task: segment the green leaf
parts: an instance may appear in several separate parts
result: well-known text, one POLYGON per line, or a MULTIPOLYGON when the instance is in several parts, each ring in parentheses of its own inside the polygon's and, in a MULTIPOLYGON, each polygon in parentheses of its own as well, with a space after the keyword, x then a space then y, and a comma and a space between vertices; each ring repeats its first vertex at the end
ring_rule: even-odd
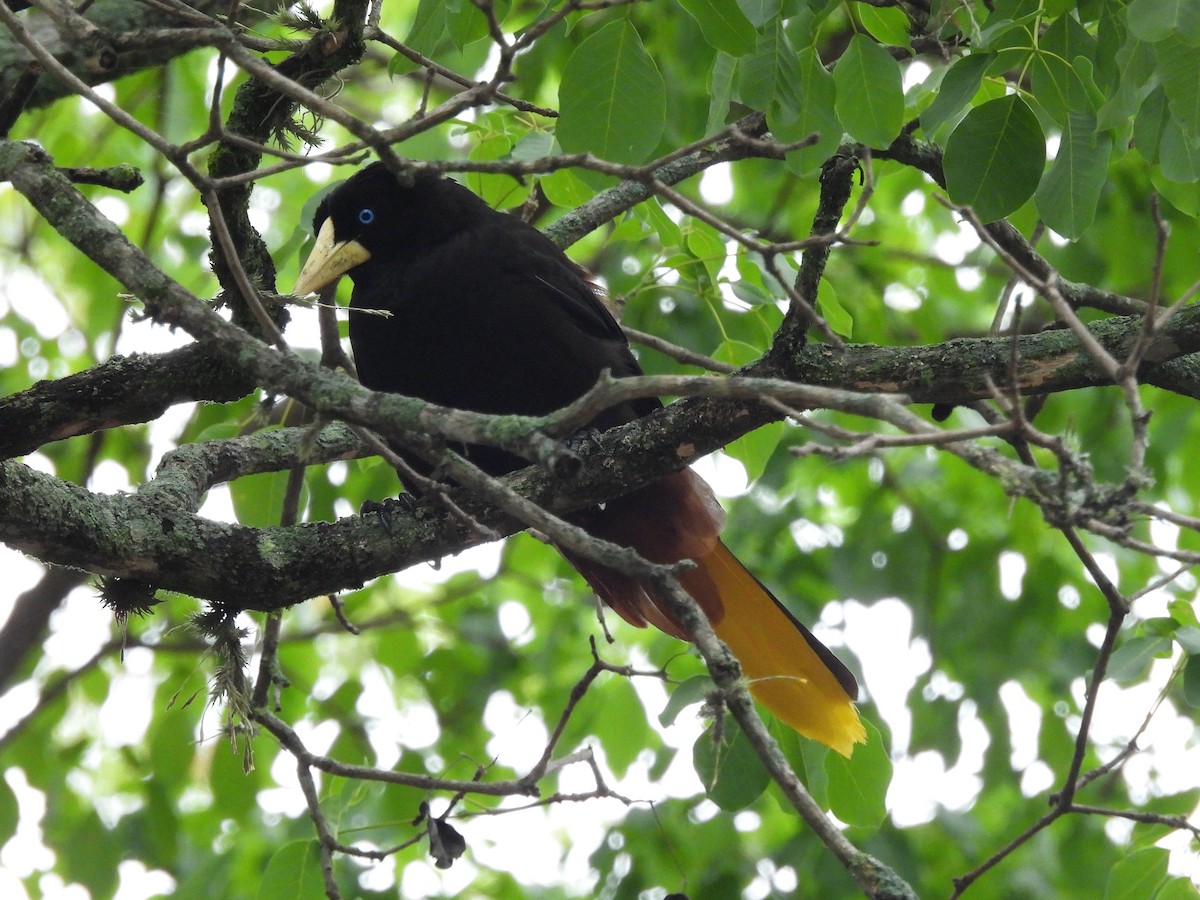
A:
POLYGON ((833 77, 837 92, 835 109, 845 131, 855 140, 872 147, 887 147, 898 134, 903 125, 904 105, 901 74, 898 63, 880 46, 863 35, 855 35, 835 67, 833 77))
POLYGON ((787 431, 787 425, 782 422, 774 422, 761 427, 727 444, 724 450, 728 455, 742 464, 750 481, 755 481, 763 475, 766 467, 787 431))
POLYGON ((237 520, 242 525, 261 528, 279 525, 289 478, 287 470, 246 476, 229 483, 229 490, 237 520))
POLYGON ((792 768, 802 780, 813 799, 824 810, 829 811, 828 783, 829 779, 824 765, 826 758, 834 752, 818 742, 803 737, 789 727, 779 724, 773 728, 773 732, 780 747, 792 768))
POLYGON ((705 134, 714 134, 723 129, 729 113, 735 75, 737 70, 737 60, 728 54, 717 52, 708 79, 709 108, 705 130, 705 134))
POLYGON ((605 159, 628 164, 645 162, 659 142, 665 125, 666 109, 665 84, 653 60, 647 53, 636 30, 626 18, 608 24, 582 42, 572 54, 564 69, 559 91, 559 116, 556 133, 559 142, 569 152, 591 152, 605 159))
POLYGON ((649 224, 655 229, 661 244, 665 250, 674 250, 682 248, 684 244, 683 232, 679 225, 672 220, 663 209, 657 198, 651 197, 642 203, 639 208, 643 211, 649 224))
POLYGON ((1171 635, 1176 642, 1189 654, 1200 654, 1200 627, 1193 625, 1185 625, 1176 628, 1171 635))
POLYGON ((798 73, 796 65, 796 55, 780 23, 760 34, 755 50, 744 56, 739 62, 733 97, 743 104, 756 109, 767 110, 775 103, 781 104, 785 109, 789 109, 799 102, 798 73))
POLYGON ((542 177, 539 183, 548 200, 555 205, 564 208, 573 208, 591 199, 595 192, 570 169, 562 169, 542 177))
POLYGON ((1140 109, 1134 124, 1134 144, 1141 156, 1149 163, 1153 164, 1159 161, 1162 138, 1169 117, 1165 93, 1160 84, 1147 96, 1140 109))
POLYGON ((1031 43, 1030 29, 1035 26, 1041 15, 1040 3, 1036 0, 1015 0, 1015 2, 1005 2, 997 3, 994 10, 989 16, 975 43, 976 48, 995 52, 1015 46, 1023 46, 1028 47, 1031 43))
POLYGON ((1033 195, 1041 178, 1045 160, 1045 139, 1036 117, 1022 98, 1013 94, 986 103, 972 110, 958 125, 948 140, 944 156, 944 168, 949 195, 954 202, 972 206, 984 222, 994 221, 1015 211, 1033 195))
POLYGON ((321 900, 326 896, 321 867, 319 844, 316 840, 301 840, 285 844, 272 855, 260 879, 256 900, 321 900))
POLYGON ((686 245, 690 254, 702 264, 710 280, 714 285, 718 282, 719 274, 725 262, 726 256, 725 242, 718 231, 704 222, 694 221, 685 226, 686 245))
POLYGON ((420 0, 412 26, 404 42, 408 47, 427 56, 432 55, 446 32, 447 22, 447 7, 444 0, 420 0))
POLYGON ((760 28, 778 18, 781 13, 781 0, 739 0, 739 6, 755 28, 760 28))
POLYGON ((1157 62, 1157 69, 1170 111, 1185 133, 1193 138, 1200 137, 1200 66, 1197 62, 1197 51, 1177 38, 1170 38, 1155 45, 1154 49, 1157 62))
POLYGON ((958 59, 949 69, 943 79, 937 96, 932 103, 921 115, 921 125, 927 134, 931 132, 948 119, 955 115, 970 102, 978 90, 985 71, 993 60, 989 54, 978 53, 958 59))
POLYGON ((1170 117, 1164 122, 1159 149, 1159 159, 1164 177, 1172 181, 1188 185, 1200 178, 1200 140, 1194 140, 1188 137, 1176 118, 1170 117))
POLYGON ((1107 671, 1108 677, 1120 683, 1127 683, 1142 678, 1152 661, 1170 650, 1171 642, 1168 638, 1143 636, 1132 638, 1123 642, 1113 653, 1110 659, 1107 671))
POLYGON ((693 747, 693 765, 711 800, 726 811, 738 811, 750 805, 763 793, 769 782, 769 776, 747 738, 727 714, 724 741, 719 744, 714 740, 714 733, 711 728, 699 736, 693 747))
POLYGON ((820 136, 815 145, 788 152, 786 159, 787 168, 795 174, 803 176, 816 171, 837 148, 842 138, 842 127, 835 110, 836 90, 832 76, 824 67, 817 53, 810 48, 806 48, 795 57, 799 80, 798 102, 788 108, 778 107, 779 113, 769 119, 776 136, 783 141, 796 141, 815 133, 820 136))
POLYGON ((442 0, 446 10, 446 33, 455 47, 460 51, 469 43, 488 36, 488 24, 486 16, 476 5, 468 0, 442 0))
POLYGON ((1108 99, 1101 107, 1098 114, 1098 124, 1101 129, 1115 127, 1136 114, 1143 101, 1154 87, 1152 79, 1155 68, 1154 47, 1131 36, 1116 54, 1114 71, 1117 82, 1116 90, 1110 92, 1108 99))
POLYGON ((1168 880, 1155 896, 1154 900, 1200 900, 1200 891, 1190 878, 1182 877, 1176 877, 1168 880))
POLYGON ((738 5, 736 0, 680 0, 680 4, 698 23, 706 41, 713 47, 734 57, 740 56, 755 48, 757 35, 754 27, 738 5))
POLYGON ((1151 848, 1135 852, 1116 863, 1110 871, 1104 894, 1104 900, 1145 900, 1154 896, 1155 891, 1166 880, 1169 855, 1167 850, 1159 848, 1151 848))
POLYGON ((840 304, 834 284, 829 281, 823 281, 818 292, 818 311, 834 332, 840 336, 848 339, 852 337, 854 321, 852 315, 840 304))
MULTIPOLYGON (((515 207, 524 202, 531 189, 531 185, 527 180, 523 182, 510 176, 490 173, 472 172, 466 174, 464 179, 468 187, 494 208, 515 207)), ((508 158, 513 148, 511 137, 504 134, 492 134, 474 144, 469 154, 469 158, 474 161, 488 162, 508 158)))
POLYGON ((1089 35, 1070 17, 1064 16, 1049 27, 1038 44, 1038 51, 1034 57, 1032 82, 1033 94, 1041 106, 1060 124, 1064 124, 1071 111, 1094 111, 1104 99, 1095 85, 1092 72, 1092 61, 1096 49, 1095 40, 1089 35))
POLYGON ((1064 128, 1057 156, 1036 192, 1035 199, 1039 213, 1048 226, 1067 239, 1076 240, 1089 228, 1094 220, 1102 189, 1105 183, 1112 146, 1111 136, 1096 133, 1096 117, 1089 113, 1071 112, 1064 128))
POLYGON ((716 690, 715 684, 708 675, 689 678, 676 686, 671 691, 666 705, 658 717, 659 724, 665 728, 674 724, 680 712, 689 706, 706 701, 709 694, 716 690))
POLYGON ((539 130, 530 132, 518 139, 511 152, 511 159, 519 161, 529 161, 539 159, 551 155, 554 151, 554 135, 549 132, 539 130))
POLYGON ((858 8, 860 21, 869 34, 883 44, 903 47, 908 45, 910 37, 909 31, 911 24, 909 18, 902 9, 895 7, 883 8, 863 5, 858 8))
POLYGON ((851 758, 847 759, 836 753, 829 753, 825 761, 825 770, 828 776, 830 809, 838 818, 852 825, 872 828, 878 826, 886 816, 886 794, 892 778, 892 764, 878 729, 865 718, 863 723, 867 730, 868 742, 855 748, 851 758))
POLYGON ((1200 4, 1194 0, 1133 0, 1128 9, 1127 19, 1130 32, 1143 41, 1158 42, 1177 35, 1192 44, 1200 43, 1200 4))
MULTIPOLYGON (((1200 628, 1200 618, 1187 600, 1176 598, 1168 603, 1168 613, 1180 626, 1196 628, 1200 628)), ((1196 650, 1188 652, 1200 652, 1200 646, 1196 650)))
POLYGON ((1190 655, 1185 665, 1183 676, 1183 695, 1186 702, 1194 709, 1200 709, 1200 655, 1190 655))
POLYGON ((15 833, 19 820, 19 807, 15 796, 6 781, 0 777, 0 834, 11 835, 15 833))

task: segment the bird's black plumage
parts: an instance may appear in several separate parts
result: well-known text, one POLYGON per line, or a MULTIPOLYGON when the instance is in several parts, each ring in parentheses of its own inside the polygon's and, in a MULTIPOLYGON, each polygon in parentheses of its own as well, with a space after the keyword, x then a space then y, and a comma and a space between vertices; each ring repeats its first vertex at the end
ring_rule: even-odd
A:
MULTIPOLYGON (((447 406, 488 413, 542 415, 563 407, 587 391, 606 368, 619 378, 641 373, 621 330, 585 273, 538 231, 517 218, 495 211, 459 184, 436 175, 418 174, 407 187, 376 163, 337 187, 319 205, 314 222, 318 238, 295 291, 306 294, 348 273, 355 283, 351 302, 350 337, 361 382, 372 389, 405 394, 447 406)), ((858 689, 850 672, 745 569, 719 539, 725 516, 703 479, 686 469, 597 507, 574 514, 571 520, 598 537, 631 548, 653 563, 695 562, 679 579, 741 662, 754 694, 791 726, 847 755, 866 736, 852 701, 858 689)), ((604 601, 633 625, 654 625, 680 638, 688 635, 661 589, 587 557, 562 551, 604 601)), ((609 408, 590 424, 604 430, 654 411, 660 404, 651 398, 609 408)), ((493 447, 466 447, 470 459, 490 474, 503 474, 525 462, 493 447)))
MULTIPOLYGON (((473 193, 452 180, 433 174, 417 175, 411 187, 404 187, 378 162, 355 175, 322 201, 313 219, 316 232, 329 220, 338 241, 358 241, 371 257, 348 272, 354 283, 349 328, 360 381, 372 389, 406 394, 451 407, 489 413, 542 415, 563 407, 593 386, 605 368, 618 377, 641 373, 620 328, 580 269, 541 232, 514 216, 493 210, 473 193), (386 310, 388 317, 369 314, 368 310, 386 310)), ((524 463, 493 448, 472 447, 469 457, 487 471, 498 475, 524 463)), ((646 400, 604 412, 592 425, 602 430, 656 409, 657 401, 646 400)))

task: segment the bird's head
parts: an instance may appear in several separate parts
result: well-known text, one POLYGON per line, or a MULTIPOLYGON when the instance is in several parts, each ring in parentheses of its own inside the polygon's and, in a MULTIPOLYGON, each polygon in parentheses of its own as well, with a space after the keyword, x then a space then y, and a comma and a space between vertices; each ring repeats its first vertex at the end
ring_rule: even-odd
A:
POLYGON ((470 191, 435 173, 418 173, 410 186, 403 185, 379 162, 365 168, 338 186, 322 200, 314 216, 313 225, 316 241, 296 283, 294 294, 301 296, 317 291, 372 259, 386 256, 393 260, 400 254, 413 251, 455 226, 449 220, 471 211, 478 200, 470 191))

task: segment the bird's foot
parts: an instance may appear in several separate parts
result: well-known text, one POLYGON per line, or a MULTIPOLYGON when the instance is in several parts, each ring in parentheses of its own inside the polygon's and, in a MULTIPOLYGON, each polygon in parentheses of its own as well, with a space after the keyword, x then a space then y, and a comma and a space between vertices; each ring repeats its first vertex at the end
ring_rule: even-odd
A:
POLYGON ((603 433, 595 427, 586 426, 565 437, 563 442, 567 448, 575 452, 589 446, 596 450, 607 451, 603 438, 603 433))
POLYGON ((386 498, 382 501, 370 500, 364 501, 360 507, 359 513, 362 517, 373 513, 379 515, 381 523, 386 531, 391 535, 393 519, 397 516, 412 514, 421 501, 415 494, 405 492, 395 497, 386 498))

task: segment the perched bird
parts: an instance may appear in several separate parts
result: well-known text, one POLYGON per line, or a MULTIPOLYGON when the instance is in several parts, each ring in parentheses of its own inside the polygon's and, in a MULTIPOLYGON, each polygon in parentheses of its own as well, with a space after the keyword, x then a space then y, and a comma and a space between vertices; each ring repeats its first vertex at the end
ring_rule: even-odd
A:
MULTIPOLYGON (((354 280, 349 333, 360 380, 368 388, 411 396, 455 408, 487 413, 543 415, 563 407, 591 388, 606 368, 617 378, 641 374, 621 329, 582 270, 535 228, 513 216, 494 210, 468 189, 442 176, 423 172, 406 187, 378 162, 357 173, 322 199, 314 218, 315 244, 294 291, 303 296, 347 274, 354 280), (355 314, 353 310, 386 310, 390 316, 355 314)), ((755 697, 791 727, 847 756, 866 736, 854 705, 858 686, 848 669, 779 603, 718 539, 725 517, 707 484, 690 470, 684 470, 604 505, 572 515, 572 520, 596 536, 633 548, 651 562, 665 564, 691 558, 697 565, 679 578, 740 662, 755 697)), ((686 640, 684 630, 651 586, 574 553, 563 553, 609 607, 635 626, 651 625, 686 640)), ((528 463, 495 447, 465 447, 468 458, 488 473, 499 476, 528 463)), ((607 409, 590 426, 603 431, 659 409, 659 401, 645 398, 607 409)))

